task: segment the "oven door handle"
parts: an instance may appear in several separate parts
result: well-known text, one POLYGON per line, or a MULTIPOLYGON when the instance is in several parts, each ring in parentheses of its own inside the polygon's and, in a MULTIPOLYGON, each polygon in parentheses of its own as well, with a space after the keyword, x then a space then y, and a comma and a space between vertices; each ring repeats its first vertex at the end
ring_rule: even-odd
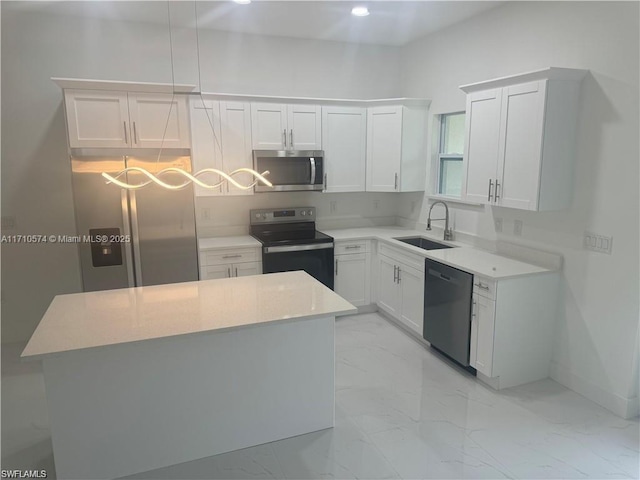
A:
POLYGON ((333 241, 330 243, 325 243, 305 245, 278 246, 274 247, 264 247, 264 254, 272 253, 291 252, 304 251, 325 249, 329 249, 334 247, 333 241))
POLYGON ((310 185, 314 185, 316 176, 316 162, 314 157, 312 157, 308 160, 310 160, 311 171, 310 178, 310 185))

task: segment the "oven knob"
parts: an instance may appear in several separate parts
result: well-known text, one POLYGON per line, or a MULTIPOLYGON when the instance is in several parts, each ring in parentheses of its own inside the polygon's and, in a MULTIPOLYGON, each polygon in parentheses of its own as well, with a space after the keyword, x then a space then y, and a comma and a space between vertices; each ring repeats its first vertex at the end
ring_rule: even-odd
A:
POLYGON ((301 216, 306 216, 307 212, 303 210, 302 212, 301 210, 301 216))
POLYGON ((259 213, 256 213, 255 216, 258 220, 261 216, 259 213))
POLYGON ((308 213, 309 216, 312 216, 313 215, 313 211, 311 210, 309 210, 308 213))

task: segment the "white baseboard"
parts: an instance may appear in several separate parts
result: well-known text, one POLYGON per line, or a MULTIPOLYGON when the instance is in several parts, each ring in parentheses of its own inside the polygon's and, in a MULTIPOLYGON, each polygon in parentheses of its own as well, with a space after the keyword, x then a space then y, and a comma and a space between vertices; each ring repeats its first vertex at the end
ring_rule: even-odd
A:
POLYGON ((626 398, 605 390, 599 386, 573 373, 566 368, 556 362, 551 362, 550 377, 557 382, 578 393, 607 409, 619 416, 626 419, 632 418, 640 414, 640 400, 638 397, 626 398))

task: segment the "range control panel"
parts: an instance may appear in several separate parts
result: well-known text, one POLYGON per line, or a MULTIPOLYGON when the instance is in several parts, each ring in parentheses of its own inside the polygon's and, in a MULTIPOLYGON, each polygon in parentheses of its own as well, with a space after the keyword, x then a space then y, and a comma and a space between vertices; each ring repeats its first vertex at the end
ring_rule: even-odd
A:
POLYGON ((297 208, 277 209, 262 209, 250 210, 250 224, 277 223, 308 221, 315 221, 316 211, 315 207, 295 207, 297 208))

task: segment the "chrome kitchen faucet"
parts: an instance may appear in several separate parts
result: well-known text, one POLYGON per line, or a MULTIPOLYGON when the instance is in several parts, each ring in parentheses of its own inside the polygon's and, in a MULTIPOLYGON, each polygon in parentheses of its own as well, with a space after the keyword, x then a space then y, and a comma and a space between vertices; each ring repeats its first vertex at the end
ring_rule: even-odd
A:
POLYGON ((443 240, 453 240, 453 229, 449 227, 449 212, 448 205, 443 201, 435 201, 431 206, 429 210, 426 230, 429 231, 431 230, 431 221, 445 220, 445 223, 443 240), (438 204, 442 204, 445 208, 445 218, 437 219, 431 219, 431 214, 433 207, 438 204))

